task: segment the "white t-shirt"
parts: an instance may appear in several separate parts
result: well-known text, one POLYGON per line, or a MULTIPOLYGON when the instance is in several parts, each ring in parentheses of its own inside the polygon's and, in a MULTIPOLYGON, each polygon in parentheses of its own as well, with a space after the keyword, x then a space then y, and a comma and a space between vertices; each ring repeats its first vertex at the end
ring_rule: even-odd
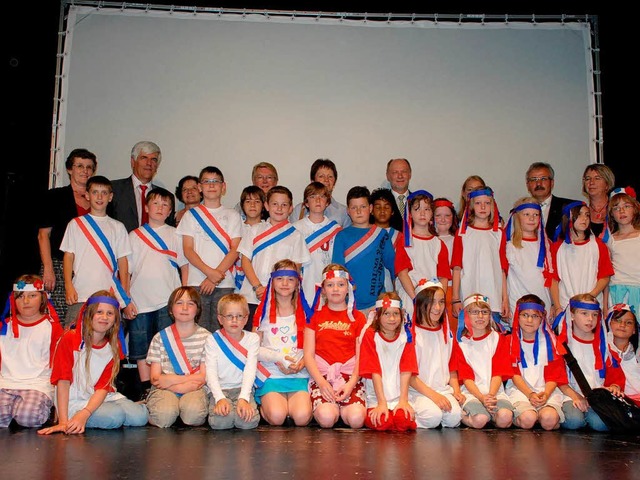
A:
MULTIPOLYGON (((69 222, 59 249, 74 254, 73 269, 73 284, 78 296, 78 302, 83 303, 94 293, 99 290, 110 290, 113 284, 113 274, 103 261, 74 219, 69 222)), ((120 222, 107 216, 101 217, 91 215, 91 218, 95 221, 106 238, 117 260, 131 254, 131 248, 127 231, 124 225, 120 222)))
MULTIPOLYGON (((226 255, 204 230, 193 214, 193 209, 190 209, 183 217, 177 228, 177 234, 181 236, 189 236, 193 238, 194 251, 199 255, 203 262, 215 269, 226 255)), ((215 209, 205 207, 215 219, 231 240, 241 238, 243 233, 242 221, 240 215, 233 209, 222 206, 215 209)), ((190 263, 187 285, 192 286, 200 286, 207 276, 190 263)), ((223 280, 219 283, 218 288, 235 288, 234 276, 231 272, 227 271, 223 280)), ((218 231, 212 228, 213 233, 219 238, 228 249, 227 241, 219 235, 218 231)), ((198 212, 202 218, 206 220, 205 214, 198 212)))
MULTIPOLYGON (((306 300, 311 303, 315 294, 316 284, 321 283, 322 279, 322 269, 331 262, 335 235, 330 241, 310 254, 310 260, 302 266, 302 278, 303 276, 302 286, 306 300)), ((326 217, 319 223, 312 223, 307 216, 293 224, 296 229, 302 234, 303 239, 327 225, 331 221, 326 217)))
MULTIPOLYGON (((131 280, 130 293, 139 313, 145 313, 155 311, 166 306, 171 293, 181 285, 179 270, 170 263, 169 257, 149 247, 133 230, 129 235, 132 253, 128 257, 131 280)), ((174 227, 165 224, 153 230, 165 243, 169 250, 177 253, 177 258, 173 259, 180 267, 188 263, 184 256, 181 237, 177 235, 174 227)), ((157 247, 157 243, 151 242, 157 247)))

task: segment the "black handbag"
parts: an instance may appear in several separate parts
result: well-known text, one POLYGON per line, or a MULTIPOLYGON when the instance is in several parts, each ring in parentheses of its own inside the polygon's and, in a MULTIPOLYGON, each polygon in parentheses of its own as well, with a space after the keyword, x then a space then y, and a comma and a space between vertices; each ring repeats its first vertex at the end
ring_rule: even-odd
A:
POLYGON ((592 389, 585 377, 577 361, 571 352, 567 343, 562 344, 567 352, 564 356, 566 362, 590 406, 613 433, 640 433, 640 408, 627 396, 618 397, 605 388, 598 388, 592 389))

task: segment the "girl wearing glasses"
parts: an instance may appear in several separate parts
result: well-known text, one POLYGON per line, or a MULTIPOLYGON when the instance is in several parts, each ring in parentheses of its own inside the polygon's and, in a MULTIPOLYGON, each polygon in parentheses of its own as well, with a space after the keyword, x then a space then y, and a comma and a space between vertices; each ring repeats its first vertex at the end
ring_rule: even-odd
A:
POLYGON ((513 407, 504 390, 503 381, 510 379, 513 373, 509 352, 509 337, 499 334, 492 316, 489 297, 479 294, 472 294, 464 300, 458 322, 456 352, 458 376, 462 384, 461 392, 467 397, 463 407, 462 423, 473 428, 483 428, 490 420, 499 428, 509 428, 513 420, 513 407))
POLYGON ((556 338, 546 321, 547 315, 544 302, 537 295, 529 294, 519 298, 514 309, 513 328, 511 336, 511 351, 512 361, 515 366, 513 377, 506 383, 506 392, 514 406, 514 425, 524 429, 531 429, 537 422, 545 430, 557 430, 564 419, 562 411, 563 395, 557 387, 568 383, 564 360, 556 351, 556 338))
POLYGON ((606 320, 609 331, 608 336, 608 343, 612 357, 620 366, 624 374, 624 382, 620 386, 626 396, 630 397, 639 407, 640 405, 640 358, 638 355, 638 322, 632 306, 620 303, 613 306, 610 310, 606 320))

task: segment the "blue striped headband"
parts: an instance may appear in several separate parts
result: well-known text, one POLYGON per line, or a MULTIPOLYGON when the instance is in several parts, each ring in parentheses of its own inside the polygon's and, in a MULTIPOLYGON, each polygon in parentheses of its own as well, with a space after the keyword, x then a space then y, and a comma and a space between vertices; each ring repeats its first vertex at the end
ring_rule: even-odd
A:
POLYGON ((600 311, 600 307, 599 303, 590 303, 571 300, 569 301, 570 308, 577 309, 582 309, 594 311, 600 311))
POLYGON ((271 278, 284 277, 293 277, 298 278, 300 277, 299 273, 295 270, 286 270, 282 269, 284 270, 279 270, 273 271, 270 275, 271 278))
POLYGON ((86 302, 87 306, 94 304, 103 303, 108 304, 114 306, 118 310, 120 309, 120 305, 117 299, 107 296, 91 296, 86 302))
POLYGON ((476 190, 469 193, 467 197, 470 199, 480 196, 486 195, 487 196, 493 197, 494 193, 492 189, 490 188, 483 188, 485 189, 476 190))
POLYGON ((517 308, 520 310, 518 311, 527 310, 534 310, 542 312, 546 311, 545 310, 544 306, 541 305, 537 303, 531 302, 525 302, 517 304, 517 308))

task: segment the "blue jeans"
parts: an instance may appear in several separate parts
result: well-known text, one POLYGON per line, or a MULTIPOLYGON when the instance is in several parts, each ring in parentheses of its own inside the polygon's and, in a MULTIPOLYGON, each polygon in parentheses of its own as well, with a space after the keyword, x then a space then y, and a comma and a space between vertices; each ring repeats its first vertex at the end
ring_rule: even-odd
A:
POLYGON ((220 325, 217 318, 217 309, 218 301, 225 295, 234 293, 234 288, 215 288, 213 292, 209 295, 205 295, 200 292, 199 286, 197 289, 201 296, 202 304, 202 313, 200 318, 198 324, 213 333, 220 328, 220 325))
POLYGON ((562 406, 562 410, 565 416, 565 421, 560 425, 564 429, 574 430, 588 426, 595 431, 608 431, 608 427, 606 425, 590 406, 586 412, 581 411, 573 405, 572 401, 565 401, 562 406))
POLYGON ((133 361, 141 360, 145 359, 151 342, 156 333, 171 325, 173 322, 168 312, 168 308, 166 306, 158 310, 139 314, 132 320, 128 321, 129 337, 129 359, 133 361))
POLYGON ((143 426, 147 424, 148 416, 148 412, 145 404, 137 404, 126 398, 113 401, 105 401, 89 418, 86 424, 86 428, 111 429, 119 428, 123 426, 143 426))

